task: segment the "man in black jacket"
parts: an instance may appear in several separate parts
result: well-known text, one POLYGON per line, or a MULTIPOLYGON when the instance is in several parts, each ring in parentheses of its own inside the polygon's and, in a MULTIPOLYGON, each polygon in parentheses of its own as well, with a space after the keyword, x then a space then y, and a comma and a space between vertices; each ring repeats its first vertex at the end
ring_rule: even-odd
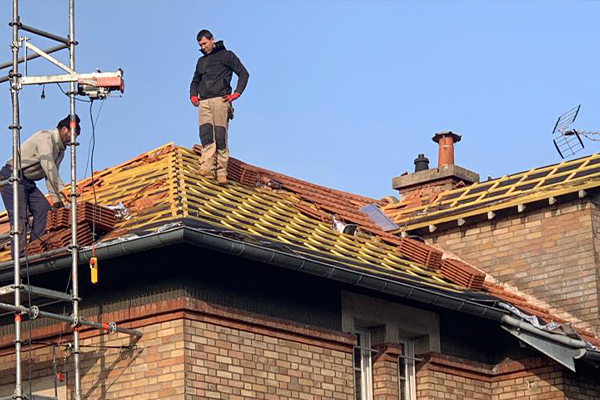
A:
POLYGON ((201 164, 198 173, 203 176, 216 176, 218 183, 223 184, 227 183, 227 164, 229 157, 227 141, 229 119, 233 119, 233 108, 231 103, 241 95, 247 85, 249 73, 234 53, 226 49, 222 41, 215 42, 213 35, 207 30, 201 30, 197 36, 198 43, 203 56, 198 59, 193 79, 190 86, 190 99, 193 105, 199 108, 199 133, 202 146, 201 164), (238 78, 236 89, 233 94, 230 84, 234 72, 238 78))

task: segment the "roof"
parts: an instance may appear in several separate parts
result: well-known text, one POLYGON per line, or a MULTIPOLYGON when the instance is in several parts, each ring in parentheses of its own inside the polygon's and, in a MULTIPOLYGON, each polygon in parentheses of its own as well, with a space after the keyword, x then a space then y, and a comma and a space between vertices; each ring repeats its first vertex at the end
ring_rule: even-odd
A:
MULTIPOLYGON (((194 171, 199 167, 199 145, 190 150, 170 143, 113 167, 94 173, 94 180, 87 178, 77 184, 81 200, 107 206, 113 206, 122 203, 127 209, 130 217, 117 221, 114 229, 102 238, 100 242, 109 242, 114 239, 160 232, 166 224, 181 220, 196 222, 223 234, 233 235, 249 242, 276 246, 299 257, 335 265, 436 292, 449 294, 491 305, 503 300, 545 320, 564 321, 551 315, 547 308, 533 306, 526 298, 484 280, 485 274, 459 260, 442 259, 442 251, 412 239, 399 237, 383 231, 358 209, 371 203, 386 207, 384 202, 324 187, 244 163, 234 158, 230 159, 228 170, 229 181, 228 185, 218 185, 215 180, 198 176, 194 171), (351 223, 358 225, 358 232, 353 235, 332 229, 334 218, 346 224, 351 223)), ((0 215, 0 232, 8 230, 6 212, 0 215)), ((0 262, 11 260, 7 245, 0 253, 0 262)), ((586 339, 600 345, 591 334, 580 330, 586 339)), ((11 267, 5 265, 2 270, 6 271, 11 267)))
POLYGON ((457 221, 489 212, 512 208, 517 211, 518 207, 532 203, 551 199, 568 194, 576 193, 600 186, 600 154, 593 155, 529 170, 492 179, 465 187, 444 191, 422 200, 419 194, 419 201, 415 203, 415 196, 409 196, 406 200, 385 205, 381 209, 403 230, 412 230, 453 221, 457 221))
MULTIPOLYGON (((295 251, 307 257, 326 259, 393 278, 452 292, 466 292, 468 288, 454 283, 431 266, 441 263, 441 252, 413 240, 398 238, 382 232, 382 237, 370 233, 379 229, 357 208, 377 201, 361 196, 326 188, 246 164, 236 159, 230 159, 229 172, 230 182, 225 186, 218 185, 215 180, 198 176, 194 171, 199 165, 199 154, 192 150, 168 144, 114 167, 94 173, 94 182, 89 178, 77 183, 81 201, 96 202, 102 205, 115 205, 121 202, 128 210, 131 217, 117 222, 114 230, 104 237, 103 241, 134 234, 154 232, 165 224, 183 218, 209 224, 214 227, 294 247, 295 251), (340 233, 332 229, 332 212, 345 222, 359 224, 366 232, 358 235, 340 233), (406 249, 406 255, 398 250, 398 245, 406 249)), ((7 245, 0 255, 0 262, 11 259, 7 245)), ((0 230, 8 225, 6 214, 0 214, 0 230)))

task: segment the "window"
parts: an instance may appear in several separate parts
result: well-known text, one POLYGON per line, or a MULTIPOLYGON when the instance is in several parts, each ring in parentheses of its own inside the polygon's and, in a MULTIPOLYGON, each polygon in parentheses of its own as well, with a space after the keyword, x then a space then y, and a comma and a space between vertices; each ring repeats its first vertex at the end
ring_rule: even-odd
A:
POLYGON ((354 361, 354 376, 355 400, 372 400, 372 355, 370 333, 366 330, 358 332, 356 335, 357 339, 357 346, 355 346, 353 355, 354 361))
POLYGON ((398 364, 399 400, 416 400, 416 379, 414 342, 410 340, 404 340, 400 342, 401 355, 398 364))

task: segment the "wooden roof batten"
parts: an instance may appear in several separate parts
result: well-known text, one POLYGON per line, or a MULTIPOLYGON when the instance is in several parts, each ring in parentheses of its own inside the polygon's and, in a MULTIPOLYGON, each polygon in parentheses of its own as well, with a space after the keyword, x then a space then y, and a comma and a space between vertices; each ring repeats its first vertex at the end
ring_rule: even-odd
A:
POLYGON ((432 225, 442 230, 465 225, 479 220, 480 215, 485 214, 489 217, 501 211, 503 215, 528 212, 537 207, 554 205, 560 200, 582 199, 596 192, 600 185, 600 154, 595 154, 590 156, 530 170, 496 179, 478 183, 468 187, 443 192, 430 204, 407 210, 395 217, 394 211, 395 205, 391 204, 383 207, 384 212, 397 224, 402 227, 393 233, 426 231, 432 225))

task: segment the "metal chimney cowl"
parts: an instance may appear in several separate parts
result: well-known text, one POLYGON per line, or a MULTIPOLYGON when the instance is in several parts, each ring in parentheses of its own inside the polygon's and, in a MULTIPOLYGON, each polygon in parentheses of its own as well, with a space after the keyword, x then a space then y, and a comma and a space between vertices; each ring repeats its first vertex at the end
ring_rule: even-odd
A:
POLYGON ((430 169, 429 168, 429 159, 424 156, 424 154, 418 154, 418 156, 414 161, 415 168, 415 172, 417 172, 430 169))

